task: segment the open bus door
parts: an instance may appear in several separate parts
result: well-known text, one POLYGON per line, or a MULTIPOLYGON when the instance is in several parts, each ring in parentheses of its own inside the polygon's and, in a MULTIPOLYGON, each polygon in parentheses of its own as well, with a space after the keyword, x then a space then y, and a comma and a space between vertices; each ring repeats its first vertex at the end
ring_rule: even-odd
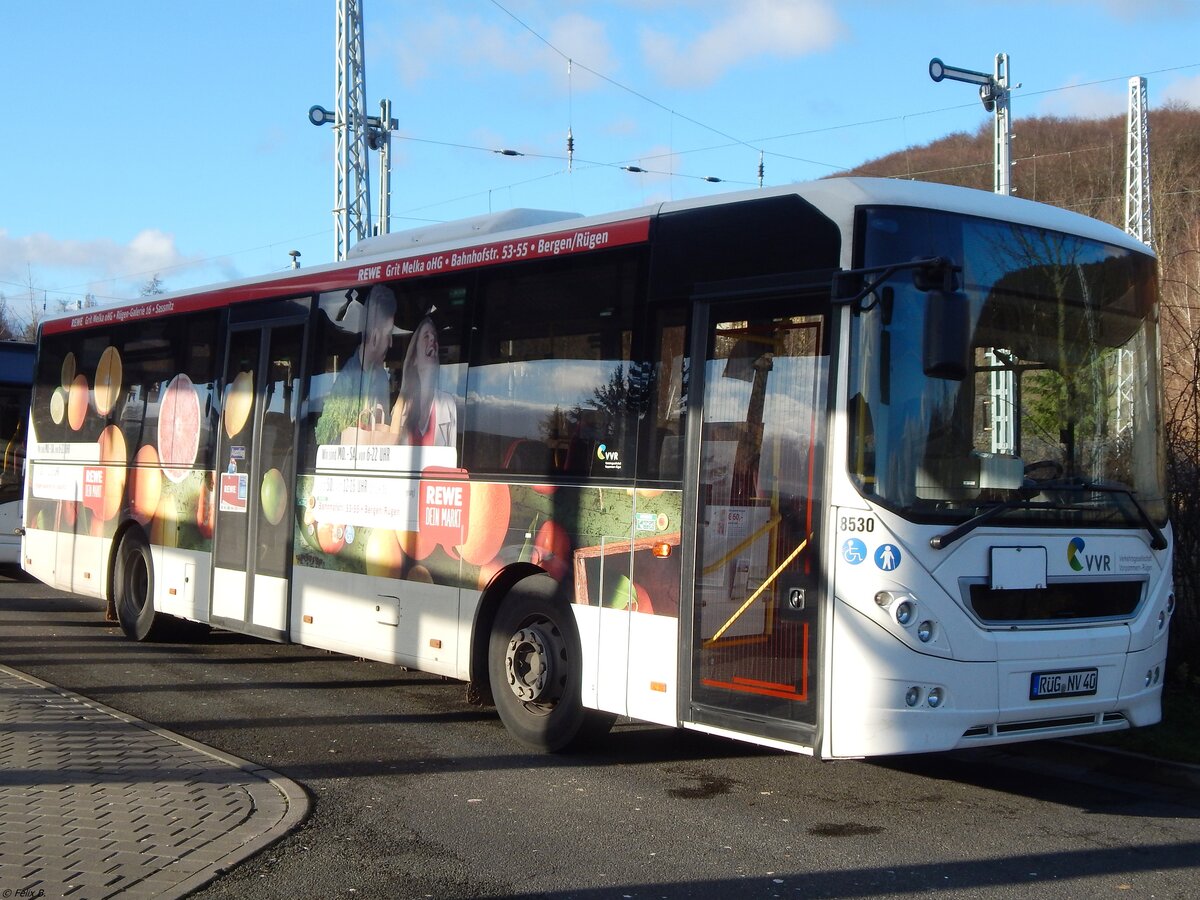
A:
POLYGON ((230 324, 224 382, 225 390, 216 463, 216 505, 210 622, 227 628, 279 640, 287 639, 294 525, 295 453, 305 330, 304 318, 292 318, 230 324))
POLYGON ((692 360, 704 360, 704 366, 693 365, 689 388, 688 447, 685 507, 696 530, 685 560, 685 595, 680 602, 688 648, 683 657, 688 694, 683 710, 684 721, 746 735, 813 746, 817 724, 818 627, 825 590, 820 571, 822 469, 828 386, 827 318, 807 311, 821 307, 794 296, 753 302, 697 301, 694 308, 692 360))

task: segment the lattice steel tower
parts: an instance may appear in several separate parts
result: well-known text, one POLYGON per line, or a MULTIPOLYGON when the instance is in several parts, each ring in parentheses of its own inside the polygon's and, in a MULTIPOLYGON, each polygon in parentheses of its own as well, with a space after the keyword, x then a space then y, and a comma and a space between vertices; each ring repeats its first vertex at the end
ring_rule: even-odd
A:
POLYGON ((1145 77, 1134 77, 1129 80, 1127 131, 1125 230, 1148 245, 1152 243, 1149 149, 1149 125, 1147 95, 1147 83, 1145 77))
MULTIPOLYGON (((1149 125, 1146 78, 1134 76, 1128 83, 1127 145, 1126 166, 1125 225, 1127 233, 1148 245, 1152 245, 1151 206, 1149 154, 1149 125)), ((1119 437, 1131 431, 1133 423, 1136 379, 1131 348, 1120 348, 1116 358, 1116 385, 1115 432, 1119 437)))
POLYGON ((335 110, 331 112, 318 105, 309 109, 309 120, 316 125, 332 123, 334 127, 335 150, 334 159, 335 175, 334 180, 335 260, 344 260, 351 243, 375 233, 388 233, 390 218, 390 134, 398 125, 390 115, 390 101, 381 101, 381 116, 368 116, 366 112, 365 65, 362 0, 336 0, 335 53, 335 110), (380 199, 379 220, 372 230, 368 150, 372 149, 380 152, 380 199))

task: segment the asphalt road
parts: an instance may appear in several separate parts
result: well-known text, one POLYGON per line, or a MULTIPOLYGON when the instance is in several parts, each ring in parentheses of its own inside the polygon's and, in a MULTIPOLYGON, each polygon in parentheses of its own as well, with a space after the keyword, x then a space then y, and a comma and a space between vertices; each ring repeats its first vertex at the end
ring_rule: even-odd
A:
POLYGON ((59 593, 10 573, 0 575, 0 662, 274 770, 302 783, 315 801, 307 823, 270 849, 223 875, 196 896, 205 898, 406 897, 462 898, 527 896, 560 898, 903 897, 933 893, 956 897, 1195 897, 1200 869, 1200 781, 1154 764, 1114 758, 1062 743, 866 762, 825 763, 689 733, 620 722, 605 743, 590 752, 560 756, 527 754, 511 741, 491 709, 468 706, 463 685, 386 665, 218 632, 194 643, 135 644, 103 620, 100 602, 59 593))

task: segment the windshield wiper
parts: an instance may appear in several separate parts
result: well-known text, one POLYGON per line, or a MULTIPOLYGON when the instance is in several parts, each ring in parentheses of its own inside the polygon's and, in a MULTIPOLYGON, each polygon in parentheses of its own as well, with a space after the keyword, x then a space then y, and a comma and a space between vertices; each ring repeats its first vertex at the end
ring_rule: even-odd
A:
POLYGON ((938 550, 943 549, 977 528, 996 517, 1001 513, 1013 509, 1048 509, 1055 508, 1053 504, 1043 502, 1037 503, 1026 500, 1000 502, 989 507, 982 512, 965 521, 949 531, 931 538, 929 542, 932 549, 938 550))
POLYGON ((1112 494, 1121 495, 1128 499, 1136 511, 1142 525, 1151 537, 1150 545, 1153 550, 1164 550, 1169 546, 1165 536, 1136 496, 1134 489, 1119 482, 1097 482, 1082 480, 1044 482, 1038 485, 1039 490, 1062 490, 1089 491, 1102 494, 1112 494))
MULTIPOLYGON (((1039 491, 1054 490, 1093 491, 1097 493, 1122 495, 1128 499, 1137 512, 1142 525, 1151 537, 1150 545, 1153 550, 1165 550, 1168 545, 1166 538, 1137 498, 1133 489, 1121 484, 1073 480, 1038 483, 1039 491)), ((991 506, 947 532, 932 537, 929 542, 932 549, 938 550, 943 549, 972 531, 1008 510, 1017 509, 1061 509, 1060 504, 1020 500, 1002 502, 991 506)))

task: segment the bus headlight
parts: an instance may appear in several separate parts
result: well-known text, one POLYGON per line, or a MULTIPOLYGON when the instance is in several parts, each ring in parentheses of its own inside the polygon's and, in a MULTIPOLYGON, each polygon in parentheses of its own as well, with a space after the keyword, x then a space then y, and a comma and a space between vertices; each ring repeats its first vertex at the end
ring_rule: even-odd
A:
POLYGON ((882 608, 886 608, 891 605, 895 598, 893 594, 889 591, 885 591, 881 590, 876 593, 874 597, 876 604, 882 608))
POLYGON ((916 607, 911 601, 905 600, 898 604, 895 609, 895 616, 896 620, 900 625, 905 626, 909 625, 915 617, 916 613, 916 607))
POLYGON ((916 633, 919 640, 924 643, 928 643, 933 639, 935 630, 934 623, 929 620, 924 620, 918 625, 916 633))
POLYGON ((944 693, 942 687, 935 687, 930 690, 927 699, 928 705, 932 708, 937 708, 941 706, 944 700, 944 693))
POLYGON ((916 686, 912 686, 907 691, 905 697, 905 702, 908 707, 915 707, 920 703, 922 693, 920 688, 916 686))

